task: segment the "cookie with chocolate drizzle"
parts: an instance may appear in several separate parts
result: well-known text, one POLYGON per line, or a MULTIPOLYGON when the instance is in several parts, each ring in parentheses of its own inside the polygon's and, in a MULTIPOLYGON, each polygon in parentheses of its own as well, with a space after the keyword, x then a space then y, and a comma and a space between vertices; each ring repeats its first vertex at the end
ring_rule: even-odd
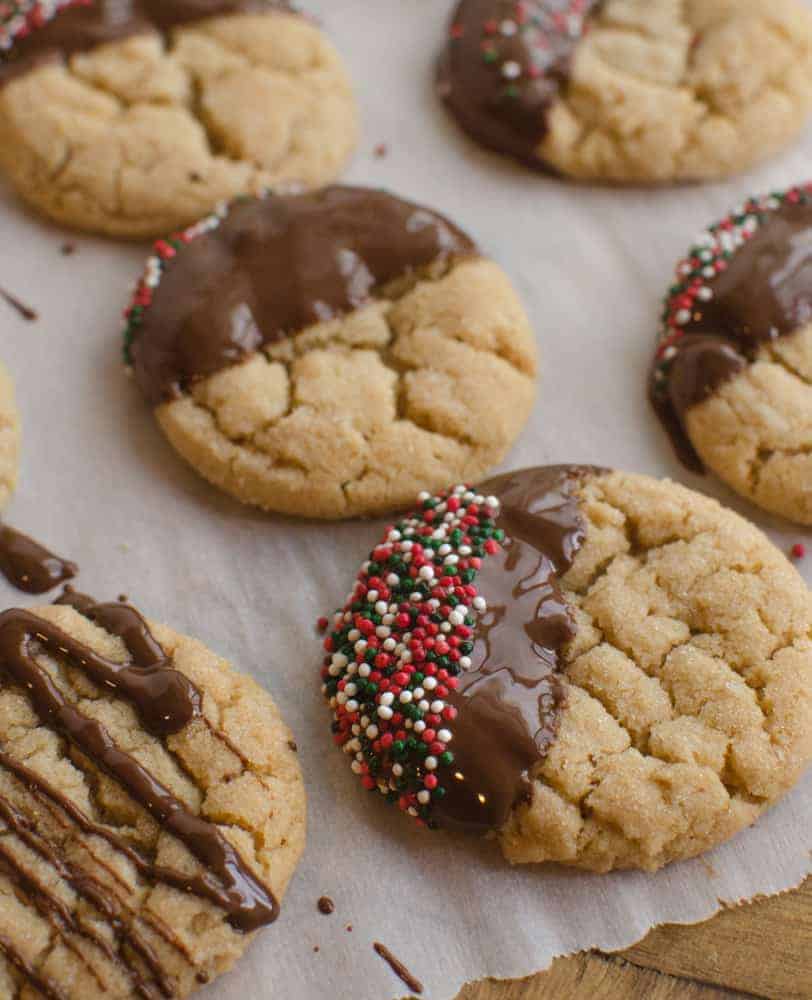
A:
POLYGON ((417 511, 390 525, 362 568, 345 604, 328 623, 321 683, 333 713, 333 733, 363 785, 431 829, 496 835, 511 862, 557 861, 599 871, 631 866, 650 870, 709 849, 748 825, 795 782, 812 757, 812 614, 807 586, 782 554, 754 527, 713 501, 671 483, 583 466, 555 466, 510 473, 473 488, 461 485, 435 496, 421 495, 417 511), (781 732, 781 747, 774 746, 768 734, 781 732))
POLYGON ((480 476, 504 457, 528 418, 535 394, 536 346, 527 318, 504 272, 481 254, 468 235, 439 213, 375 189, 332 186, 317 193, 241 200, 168 241, 159 241, 127 314, 126 355, 135 379, 172 444, 205 478, 244 502, 291 515, 333 518, 370 514, 406 505, 420 488, 438 489, 452 477, 480 476))
POLYGON ((459 125, 479 144, 542 170, 585 180, 619 182, 655 182, 706 179, 731 175, 778 151, 800 132, 812 109, 812 15, 799 0, 736 0, 699 0, 676 3, 665 0, 460 0, 452 15, 438 70, 438 93, 459 125))
POLYGON ((812 524, 812 238, 812 183, 750 200, 701 235, 677 269, 677 283, 669 290, 649 386, 652 403, 680 458, 693 471, 711 470, 738 492, 765 509, 803 524, 812 524))
POLYGON ((149 624, 135 608, 123 603, 101 604, 68 588, 55 605, 0 614, 0 820, 4 833, 0 847, 0 979, 10 994, 28 985, 50 1000, 79 1000, 99 994, 154 999, 185 996, 231 967, 257 931, 277 919, 280 901, 304 846, 305 803, 302 779, 287 729, 267 693, 198 643, 161 626, 149 624))
POLYGON ((286 0, 53 0, 21 7, 0 5, 0 167, 26 201, 58 222, 80 229, 125 237, 159 236, 191 223, 224 200, 272 186, 320 187, 339 176, 355 145, 358 130, 356 104, 342 60, 316 24, 286 0))

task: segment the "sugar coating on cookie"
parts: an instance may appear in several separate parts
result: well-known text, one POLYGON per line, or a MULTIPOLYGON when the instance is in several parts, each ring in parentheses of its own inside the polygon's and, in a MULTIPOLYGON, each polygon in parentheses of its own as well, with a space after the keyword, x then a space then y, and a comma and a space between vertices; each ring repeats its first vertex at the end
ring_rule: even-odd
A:
POLYGON ((677 267, 676 282, 669 291, 664 308, 660 335, 650 381, 651 400, 684 463, 699 472, 706 466, 743 495, 768 510, 801 523, 812 523, 812 190, 812 183, 749 200, 701 235, 677 267))
POLYGON ((24 21, 13 15, 0 39, 0 165, 23 198, 54 219, 76 228, 128 237, 157 236, 191 223, 228 198, 282 184, 315 188, 338 177, 357 139, 357 108, 341 58, 316 25, 283 0, 129 0, 116 4, 116 17, 109 17, 101 0, 35 6, 24 21))
POLYGON ((199 643, 162 626, 149 624, 128 604, 101 604, 69 590, 57 605, 0 614, 0 658, 5 676, 0 701, 0 813, 5 829, 0 877, 0 983, 3 995, 42 995, 52 1000, 79 1000, 102 993, 117 997, 185 996, 225 971, 236 961, 261 927, 273 922, 304 845, 305 801, 301 775, 288 730, 267 693, 199 643))
POLYGON ((19 461, 20 437, 20 428, 13 383, 6 369, 0 363, 0 511, 7 504, 16 486, 19 461))
POLYGON ((434 496, 423 495, 416 512, 391 525, 363 565, 345 605, 326 624, 323 688, 333 713, 333 732, 363 784, 429 827, 496 833, 506 856, 513 862, 555 861, 600 871, 626 867, 653 869, 711 848, 745 827, 795 783, 812 756, 812 605, 807 588, 793 567, 754 527, 721 506, 673 483, 592 468, 564 466, 526 470, 494 479, 477 489, 460 486, 434 496))
POLYGON ((777 152, 798 134, 812 110, 812 14, 796 0, 652 0, 461 0, 451 18, 439 69, 438 92, 457 121, 477 142, 541 168, 580 179, 617 182, 656 182, 723 177, 734 174, 777 152))
POLYGON ((535 394, 536 354, 534 338, 522 306, 501 268, 481 256, 469 236, 436 212, 372 189, 336 187, 314 194, 239 201, 184 232, 158 243, 128 312, 125 348, 136 379, 173 446, 206 478, 244 502, 284 513, 330 518, 368 514, 406 505, 421 488, 438 489, 451 478, 480 477, 503 458, 528 418, 535 394))

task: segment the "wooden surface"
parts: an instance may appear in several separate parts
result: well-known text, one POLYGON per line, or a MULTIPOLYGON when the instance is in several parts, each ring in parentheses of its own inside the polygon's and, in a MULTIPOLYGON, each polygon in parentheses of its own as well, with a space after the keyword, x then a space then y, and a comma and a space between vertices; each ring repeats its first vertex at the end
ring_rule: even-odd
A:
POLYGON ((720 998, 761 997, 777 1000, 812 1000, 812 877, 797 891, 744 906, 725 910, 706 923, 688 927, 670 925, 653 930, 642 942, 617 955, 590 952, 556 961, 548 972, 520 981, 505 983, 484 982, 467 986, 457 1000, 716 1000, 720 998))

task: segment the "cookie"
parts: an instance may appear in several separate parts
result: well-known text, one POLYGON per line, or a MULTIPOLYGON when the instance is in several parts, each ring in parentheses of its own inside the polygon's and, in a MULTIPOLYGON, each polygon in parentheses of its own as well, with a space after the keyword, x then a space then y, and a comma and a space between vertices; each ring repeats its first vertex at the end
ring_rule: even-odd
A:
POLYGON ((480 254, 466 234, 435 212, 371 189, 335 187, 313 194, 241 201, 172 240, 159 242, 128 314, 127 354, 136 379, 170 441, 198 472, 237 499, 272 511, 327 519, 372 514, 408 504, 419 489, 438 489, 451 478, 478 478, 503 458, 529 416, 535 394, 536 350, 528 320, 504 272, 480 254))
POLYGON ((751 200, 701 235, 677 269, 677 282, 668 293, 649 389, 654 407, 684 463, 697 472, 707 467, 742 495, 767 510, 804 525, 812 522, 812 209, 812 184, 751 200))
POLYGON ((5 369, 0 363, 0 511, 7 504, 16 486, 19 460, 19 444, 20 430, 13 383, 5 369))
POLYGON ((274 185, 317 187, 336 179, 356 143, 358 113, 342 60, 318 28, 283 0, 133 0, 116 4, 117 16, 109 18, 101 1, 46 5, 57 11, 41 27, 43 4, 35 5, 36 26, 17 16, 8 27, 5 58, 0 34, 0 166, 26 201, 54 220, 74 228, 123 237, 158 236, 187 225, 214 209, 218 202, 274 185))
POLYGON ((78 1000, 103 995, 116 998, 185 996, 230 968, 262 926, 272 923, 304 846, 306 797, 290 734, 268 693, 199 643, 162 626, 149 624, 128 604, 101 604, 69 590, 58 605, 0 614, 0 652, 5 674, 0 700, 0 824, 0 992, 4 996, 43 996, 51 1000, 78 1000))
POLYGON ((798 135, 812 110, 812 15, 800 0, 609 0, 461 0, 453 14, 439 70, 438 91, 456 120, 478 143, 539 168, 583 180, 624 183, 714 179, 733 175, 778 152, 798 135))
POLYGON ((794 784, 812 757, 812 600, 800 575, 755 527, 714 501, 667 481, 586 467, 557 466, 506 474, 475 489, 459 486, 438 496, 421 495, 418 510, 389 527, 361 570, 346 603, 326 627, 323 688, 333 712, 333 733, 363 783, 428 827, 495 835, 511 863, 558 862, 600 872, 618 868, 654 869, 710 849, 749 825, 794 784))

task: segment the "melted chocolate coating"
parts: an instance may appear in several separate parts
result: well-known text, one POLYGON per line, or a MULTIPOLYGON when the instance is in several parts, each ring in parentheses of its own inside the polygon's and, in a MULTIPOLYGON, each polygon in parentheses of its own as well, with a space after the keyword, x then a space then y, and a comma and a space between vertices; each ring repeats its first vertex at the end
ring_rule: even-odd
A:
MULTIPOLYGON (((200 694, 186 677, 175 670, 136 609, 120 604, 96 604, 92 599, 67 588, 59 602, 69 604, 124 640, 133 662, 125 667, 100 656, 54 625, 26 611, 13 610, 0 614, 0 666, 11 681, 23 688, 42 724, 51 726, 112 778, 165 829, 183 842, 206 870, 194 877, 149 862, 110 829, 93 823, 65 796, 19 762, 0 750, 0 764, 34 792, 46 796, 84 831, 102 837, 126 855, 144 876, 212 900, 225 911, 232 926, 247 933, 275 920, 279 907, 272 893, 254 875, 215 825, 192 813, 137 760, 117 747, 102 724, 80 712, 36 661, 32 643, 45 648, 133 703, 146 727, 161 737, 180 730, 201 712, 200 694)), ((163 990, 159 964, 152 970, 163 990)), ((151 953, 142 950, 142 958, 151 966, 151 953)), ((10 810, 0 808, 0 814, 9 822, 10 810)))
POLYGON ((575 634, 574 620, 558 582, 570 567, 585 537, 585 525, 573 490, 586 477, 601 471, 593 467, 551 466, 502 475, 479 487, 481 493, 495 495, 502 503, 496 526, 506 532, 501 551, 484 559, 475 584, 489 606, 476 628, 471 668, 460 676, 458 688, 445 699, 459 711, 454 725, 453 764, 444 767, 441 782, 447 794, 433 805, 433 817, 441 827, 484 832, 501 828, 517 800, 527 792, 527 773, 545 757, 557 734, 559 715, 566 699, 562 653, 575 634))
POLYGON ((65 59, 76 53, 86 51, 100 45, 121 40, 134 35, 168 31, 181 25, 211 17, 236 13, 279 10, 292 12, 293 8, 284 0, 95 0, 87 6, 67 7, 41 28, 16 41, 5 59, 0 58, 0 84, 29 70, 46 61, 65 59))
POLYGON ((58 557, 28 536, 0 522, 0 571, 12 585, 23 592, 36 595, 43 594, 76 575, 78 567, 75 563, 58 557))
MULTIPOLYGON (((547 27, 547 19, 566 12, 569 5, 565 0, 529 0, 523 5, 527 13, 526 21, 511 35, 503 35, 499 27, 504 20, 515 25, 516 0, 461 0, 452 18, 452 33, 440 61, 438 77, 438 92, 462 128, 475 140, 486 147, 511 156, 540 169, 550 169, 539 159, 538 148, 547 133, 549 110, 568 82, 574 51, 582 34, 572 35, 562 28, 547 27), (505 77, 503 67, 512 62, 520 68, 520 75, 514 79, 505 77)), ((600 0, 592 0, 586 6, 587 14, 600 0)))
POLYGON ((166 269, 130 350, 137 383, 153 406, 179 396, 195 379, 210 375, 237 362, 264 345, 363 305, 387 284, 435 261, 476 252, 473 241, 442 216, 377 190, 335 186, 313 194, 237 201, 220 227, 192 241, 166 269))
POLYGON ((653 377, 650 383, 651 400, 682 461, 696 471, 703 471, 703 466, 686 434, 684 420, 687 411, 707 399, 724 384, 749 366, 764 343, 793 333, 812 320, 812 204, 785 204, 772 212, 750 240, 733 255, 726 270, 711 281, 713 298, 706 303, 698 303, 682 337, 676 343, 676 354, 669 371, 666 392, 659 391, 653 377))

